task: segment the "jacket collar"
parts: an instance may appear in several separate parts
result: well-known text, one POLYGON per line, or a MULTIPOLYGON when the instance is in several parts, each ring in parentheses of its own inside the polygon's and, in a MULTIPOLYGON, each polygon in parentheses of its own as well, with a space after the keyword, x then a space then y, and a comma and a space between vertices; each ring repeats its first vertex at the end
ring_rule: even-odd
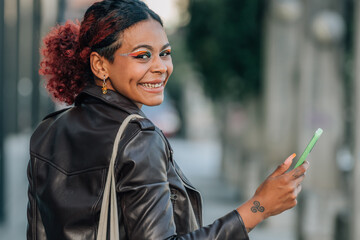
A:
POLYGON ((88 84, 76 98, 75 103, 75 105, 79 105, 85 99, 90 96, 99 100, 107 104, 122 110, 123 111, 127 112, 129 114, 138 114, 144 117, 146 117, 145 115, 137 106, 133 101, 127 98, 119 93, 115 91, 109 90, 108 89, 107 94, 102 94, 102 92, 101 87, 94 84, 88 84))

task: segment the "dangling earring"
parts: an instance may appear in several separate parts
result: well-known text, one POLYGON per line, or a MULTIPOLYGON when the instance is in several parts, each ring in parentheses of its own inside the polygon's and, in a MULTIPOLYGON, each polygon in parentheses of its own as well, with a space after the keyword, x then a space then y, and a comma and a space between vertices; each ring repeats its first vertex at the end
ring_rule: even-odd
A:
POLYGON ((107 94, 106 79, 106 78, 104 75, 103 81, 102 92, 103 94, 107 94))

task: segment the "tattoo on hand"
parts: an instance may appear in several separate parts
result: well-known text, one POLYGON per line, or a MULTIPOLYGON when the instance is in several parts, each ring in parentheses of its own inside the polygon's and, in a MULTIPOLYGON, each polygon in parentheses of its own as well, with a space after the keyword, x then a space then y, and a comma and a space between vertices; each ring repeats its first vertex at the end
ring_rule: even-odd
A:
POLYGON ((260 206, 260 202, 259 201, 255 201, 253 202, 254 206, 250 208, 252 209, 250 210, 254 213, 257 213, 258 211, 260 212, 264 212, 265 210, 266 209, 262 206, 260 206))

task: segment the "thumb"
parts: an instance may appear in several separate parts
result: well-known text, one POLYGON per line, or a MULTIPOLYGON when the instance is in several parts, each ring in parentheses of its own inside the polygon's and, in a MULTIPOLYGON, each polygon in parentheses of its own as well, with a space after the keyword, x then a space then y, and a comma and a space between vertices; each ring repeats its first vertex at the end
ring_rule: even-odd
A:
POLYGON ((278 166, 276 170, 270 175, 273 177, 275 177, 281 175, 287 171, 290 167, 292 163, 292 160, 295 158, 296 154, 294 153, 288 157, 282 164, 278 166))

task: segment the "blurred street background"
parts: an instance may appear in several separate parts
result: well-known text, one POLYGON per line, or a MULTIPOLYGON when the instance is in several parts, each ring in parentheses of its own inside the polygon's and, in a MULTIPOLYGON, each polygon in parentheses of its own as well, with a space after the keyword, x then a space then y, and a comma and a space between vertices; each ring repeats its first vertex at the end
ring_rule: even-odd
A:
MULTIPOLYGON (((293 209, 264 221, 249 234, 251 240, 360 240, 360 230, 360 131, 360 2, 355 0, 146 0, 149 6, 163 18, 173 52, 174 72, 166 88, 166 98, 162 105, 155 107, 144 107, 144 112, 169 138, 175 152, 175 159, 196 187, 202 192, 204 200, 204 223, 208 224, 231 211, 253 195, 258 185, 293 152, 300 156, 316 129, 321 127, 325 132, 308 158, 311 167, 307 174, 297 206, 293 209)), ((26 168, 29 158, 29 139, 34 128, 49 113, 65 106, 52 102, 44 87, 44 80, 38 76, 41 40, 51 27, 63 23, 68 19, 81 19, 86 9, 95 0, 0 0, 0 239, 25 240, 26 224, 27 186, 26 168)))

